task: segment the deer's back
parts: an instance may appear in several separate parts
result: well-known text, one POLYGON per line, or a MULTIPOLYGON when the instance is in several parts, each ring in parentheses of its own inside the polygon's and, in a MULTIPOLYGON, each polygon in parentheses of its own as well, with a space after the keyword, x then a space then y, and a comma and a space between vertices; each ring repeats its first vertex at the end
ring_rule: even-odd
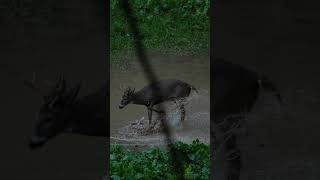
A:
POLYGON ((229 114, 238 113, 244 109, 250 110, 257 98, 259 91, 258 75, 254 72, 246 69, 240 66, 224 61, 218 60, 214 62, 213 75, 213 80, 214 84, 213 87, 214 109, 214 113, 215 119, 229 114))
POLYGON ((176 98, 181 98, 185 97, 189 95, 191 90, 189 84, 180 80, 172 79, 164 79, 145 87, 136 93, 140 95, 139 96, 143 97, 147 100, 152 101, 158 103, 176 98), (153 92, 152 94, 154 88, 159 89, 161 90, 161 94, 158 96, 154 96, 153 92))
POLYGON ((74 121, 74 127, 77 127, 79 134, 83 134, 93 136, 108 136, 109 132, 107 124, 108 122, 107 111, 109 111, 109 104, 107 101, 107 97, 109 94, 109 90, 106 85, 104 86, 94 92, 87 95, 79 99, 77 105, 75 112, 74 121))
POLYGON ((105 110, 106 107, 108 103, 107 102, 107 96, 109 96, 109 90, 106 85, 104 85, 100 87, 100 88, 93 92, 79 99, 79 103, 87 108, 94 109, 98 111, 105 110))

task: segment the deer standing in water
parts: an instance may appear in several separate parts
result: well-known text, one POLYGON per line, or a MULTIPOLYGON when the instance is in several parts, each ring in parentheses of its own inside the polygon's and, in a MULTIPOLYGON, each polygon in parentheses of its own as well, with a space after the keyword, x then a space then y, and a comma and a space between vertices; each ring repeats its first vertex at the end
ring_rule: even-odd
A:
POLYGON ((177 105, 180 110, 181 114, 181 121, 184 121, 185 117, 185 108, 183 104, 178 102, 181 99, 185 98, 189 96, 192 90, 197 91, 195 87, 187 83, 180 80, 172 79, 164 79, 157 82, 151 84, 147 86, 136 92, 134 88, 133 89, 129 87, 125 90, 120 103, 119 108, 120 110, 129 104, 143 105, 147 107, 148 113, 149 125, 151 125, 152 117, 152 111, 159 113, 164 113, 164 112, 154 109, 153 106, 161 103, 167 101, 173 101, 177 105), (161 89, 161 93, 159 96, 155 96, 153 90, 161 89))

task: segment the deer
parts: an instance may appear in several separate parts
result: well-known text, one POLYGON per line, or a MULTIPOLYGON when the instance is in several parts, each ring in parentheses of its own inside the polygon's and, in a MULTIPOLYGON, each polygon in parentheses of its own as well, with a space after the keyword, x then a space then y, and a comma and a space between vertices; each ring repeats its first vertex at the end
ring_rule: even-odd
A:
MULTIPOLYGON (((231 131, 240 126, 239 122, 236 118, 228 118, 234 115, 241 115, 242 117, 251 112, 251 111, 259 96, 260 90, 264 90, 273 94, 274 96, 280 104, 284 103, 283 99, 278 90, 275 84, 264 75, 239 65, 227 61, 223 58, 214 58, 212 71, 213 87, 211 92, 213 93, 213 120, 214 128, 212 129, 212 135, 214 151, 216 153, 218 148, 223 147, 225 148, 228 167, 227 172, 227 179, 239 179, 241 164, 241 154, 236 142, 237 138, 236 134, 231 131), (216 136, 219 132, 223 139, 223 143, 217 141, 216 136)), ((213 162, 213 164, 219 166, 220 162, 213 162)), ((212 177, 216 179, 222 179, 218 177, 212 177)), ((214 171, 219 173, 219 170, 214 171)), ((213 176, 216 176, 215 172, 213 176)))
POLYGON ((197 89, 193 86, 187 83, 180 80, 174 79, 164 79, 154 82, 138 91, 135 91, 135 88, 127 87, 125 90, 123 87, 120 89, 124 89, 123 95, 119 105, 119 109, 122 109, 129 104, 143 105, 147 107, 149 124, 150 126, 152 122, 152 113, 153 111, 160 114, 166 113, 155 109, 152 107, 163 102, 173 101, 179 109, 181 114, 181 122, 183 122, 185 118, 185 113, 186 113, 184 105, 178 101, 189 96, 193 90, 198 93, 197 89), (153 91, 161 89, 161 94, 157 96, 153 91))
POLYGON ((217 120, 222 118, 230 114, 234 114, 239 113, 242 111, 250 112, 258 97, 261 89, 265 90, 273 94, 278 101, 282 104, 283 100, 275 84, 271 81, 264 75, 245 68, 241 66, 227 61, 222 58, 216 58, 213 63, 213 88, 214 108, 215 116, 217 120))
POLYGON ((63 75, 60 75, 57 79, 56 83, 45 81, 42 84, 51 90, 45 93, 35 81, 35 74, 32 81, 25 80, 24 83, 27 87, 37 91, 43 98, 43 102, 38 113, 37 120, 32 136, 30 137, 29 146, 32 149, 36 149, 42 147, 51 139, 63 133, 69 133, 100 137, 109 137, 107 126, 108 119, 107 114, 108 107, 107 98, 109 95, 108 83, 105 84, 94 92, 80 98, 78 96, 81 86, 81 81, 77 83, 74 87, 67 89, 66 81, 63 75))

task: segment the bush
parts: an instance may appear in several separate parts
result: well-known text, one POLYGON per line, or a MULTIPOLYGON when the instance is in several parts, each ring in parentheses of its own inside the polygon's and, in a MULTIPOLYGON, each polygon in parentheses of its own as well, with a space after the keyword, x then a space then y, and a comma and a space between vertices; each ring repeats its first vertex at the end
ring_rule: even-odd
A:
POLYGON ((110 174, 111 178, 116 180, 125 179, 139 180, 150 179, 163 179, 163 180, 167 179, 171 180, 180 179, 182 175, 184 179, 201 179, 205 180, 209 179, 210 165, 210 146, 199 142, 199 140, 195 140, 192 144, 186 144, 181 142, 177 142, 169 146, 171 150, 174 150, 180 154, 182 165, 182 173, 178 175, 174 172, 175 167, 171 164, 170 155, 168 151, 157 148, 153 148, 136 153, 122 146, 118 145, 111 145, 110 164, 110 174))

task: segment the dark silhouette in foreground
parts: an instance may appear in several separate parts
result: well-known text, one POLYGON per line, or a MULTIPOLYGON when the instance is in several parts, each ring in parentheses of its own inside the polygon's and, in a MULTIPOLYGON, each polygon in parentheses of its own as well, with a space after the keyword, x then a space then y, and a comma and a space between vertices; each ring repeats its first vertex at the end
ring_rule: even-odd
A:
POLYGON ((258 97, 260 88, 268 91, 273 93, 278 100, 282 103, 283 102, 282 98, 275 85, 265 76, 257 73, 235 64, 226 61, 222 59, 215 59, 213 65, 213 83, 214 81, 213 90, 215 119, 218 121, 226 116, 232 114, 236 114, 245 111, 249 112, 253 106, 258 97))
POLYGON ((177 105, 181 112, 181 121, 184 121, 185 117, 185 108, 183 104, 178 101, 189 96, 191 92, 191 90, 195 90, 197 92, 196 88, 189 84, 180 80, 172 79, 164 79, 149 85, 136 92, 134 91, 136 90, 129 87, 125 90, 121 101, 119 107, 121 109, 125 107, 126 105, 131 104, 144 105, 148 108, 148 113, 149 125, 151 124, 152 116, 152 111, 159 113, 164 113, 153 108, 153 106, 161 103, 167 101, 173 101, 177 105), (155 96, 152 89, 160 89, 162 93, 160 96, 155 96))
POLYGON ((61 75, 56 83, 47 84, 50 88, 50 93, 44 93, 40 87, 33 82, 26 81, 25 84, 35 90, 41 93, 43 97, 43 103, 38 114, 38 121, 35 127, 33 134, 30 139, 30 148, 33 149, 41 147, 51 139, 62 133, 70 133, 102 137, 108 137, 107 120, 107 95, 109 95, 106 84, 95 92, 81 98, 77 98, 81 86, 81 82, 71 88, 67 89, 65 79, 61 75))
MULTIPOLYGON (((239 119, 231 117, 234 115, 240 117, 251 111, 258 97, 261 88, 273 93, 279 102, 283 102, 279 92, 276 87, 266 76, 262 75, 238 65, 228 62, 223 59, 216 58, 213 63, 213 90, 212 88, 213 96, 213 118, 214 130, 211 137, 213 138, 215 151, 223 144, 223 147, 227 155, 227 170, 226 175, 228 180, 239 180, 241 165, 240 152, 236 143, 237 139, 236 134, 231 131, 239 126, 239 119), (223 137, 222 143, 216 139, 218 135, 223 137)), ((218 164, 214 162, 214 166, 220 166, 218 164)))

